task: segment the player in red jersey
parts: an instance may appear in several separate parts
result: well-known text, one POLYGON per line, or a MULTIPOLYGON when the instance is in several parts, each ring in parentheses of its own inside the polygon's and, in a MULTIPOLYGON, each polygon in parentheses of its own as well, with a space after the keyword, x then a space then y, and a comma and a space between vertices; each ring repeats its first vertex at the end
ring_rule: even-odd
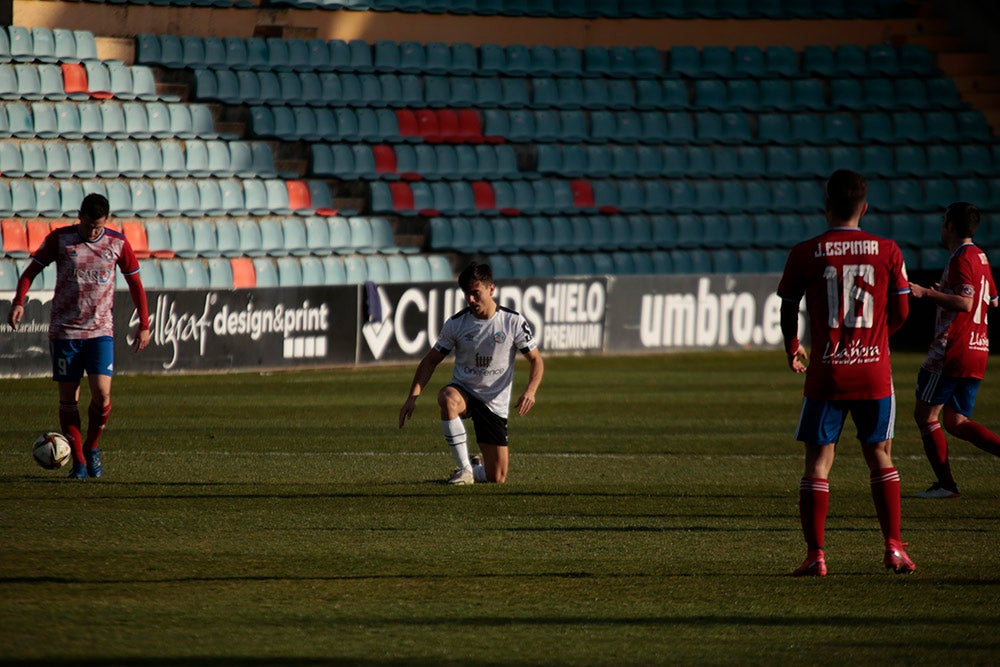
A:
POLYGON ((884 565, 898 573, 910 573, 916 568, 904 550, 900 535, 900 477, 890 458, 896 408, 887 340, 902 325, 908 314, 908 283, 901 251, 895 243, 859 229, 860 219, 867 210, 867 182, 860 173, 839 169, 828 178, 825 211, 829 230, 794 247, 790 253, 777 292, 782 299, 781 324, 789 366, 796 373, 806 373, 803 404, 795 438, 805 443, 805 470, 800 485, 800 519, 809 554, 793 575, 825 576, 827 571, 824 549, 825 525, 829 503, 829 476, 837 444, 848 414, 852 416, 870 474, 871 491, 885 543, 884 565), (813 353, 812 361, 798 338, 799 303, 805 295, 813 353))
POLYGON ((941 229, 941 242, 952 254, 938 284, 929 288, 911 283, 911 295, 915 298, 925 298, 936 306, 935 332, 928 354, 918 374, 914 417, 920 430, 925 452, 937 479, 928 490, 915 495, 924 498, 956 498, 960 495, 948 461, 948 443, 938 420, 943 410, 946 431, 996 456, 1000 456, 1000 437, 971 418, 978 389, 985 372, 989 351, 987 312, 989 307, 997 305, 998 297, 987 255, 971 240, 980 224, 980 212, 973 204, 957 202, 946 208, 941 229))
POLYGON ((55 262, 57 274, 52 303, 49 334, 54 380, 59 383, 59 416, 61 429, 72 445, 74 462, 70 478, 101 477, 103 470, 98 443, 111 411, 111 389, 113 370, 113 306, 116 267, 121 270, 130 291, 139 319, 133 347, 137 353, 148 345, 150 337, 147 299, 139 274, 139 264, 133 251, 123 234, 105 227, 109 217, 109 202, 103 195, 89 193, 81 204, 78 224, 58 229, 48 235, 20 277, 7 321, 15 330, 23 318, 25 299, 33 279, 48 265, 55 262), (82 437, 79 404, 80 384, 85 370, 91 394, 86 440, 82 437))

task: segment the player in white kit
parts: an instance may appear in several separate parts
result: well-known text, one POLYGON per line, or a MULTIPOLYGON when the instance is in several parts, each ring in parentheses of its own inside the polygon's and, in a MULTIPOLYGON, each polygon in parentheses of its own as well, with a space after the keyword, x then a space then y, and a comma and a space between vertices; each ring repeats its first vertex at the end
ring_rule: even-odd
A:
POLYGON ((417 399, 430 380, 436 368, 451 352, 455 351, 455 365, 451 382, 438 393, 443 432, 458 468, 448 480, 449 484, 471 484, 475 481, 505 483, 509 464, 507 425, 516 351, 522 353, 530 364, 528 384, 516 402, 517 414, 524 416, 535 404, 535 395, 543 377, 544 365, 530 326, 521 314, 499 305, 494 299, 495 285, 490 267, 485 264, 472 263, 459 275, 458 282, 465 295, 468 306, 445 323, 435 344, 418 365, 409 395, 400 412, 399 423, 400 429, 412 415, 417 399), (483 455, 483 465, 473 466, 469 456, 466 428, 462 419, 472 417, 477 442, 483 455))

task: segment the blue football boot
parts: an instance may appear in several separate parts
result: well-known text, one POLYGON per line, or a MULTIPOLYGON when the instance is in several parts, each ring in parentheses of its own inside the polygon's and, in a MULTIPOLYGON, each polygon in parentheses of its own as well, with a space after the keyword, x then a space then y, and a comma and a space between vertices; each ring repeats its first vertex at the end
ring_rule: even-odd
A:
POLYGON ((72 466, 69 476, 70 479, 86 479, 88 476, 87 462, 78 462, 74 460, 72 466))
POLYGON ((103 472, 103 467, 100 456, 101 450, 99 449, 93 449, 85 452, 86 464, 86 470, 90 477, 98 478, 102 476, 103 472))

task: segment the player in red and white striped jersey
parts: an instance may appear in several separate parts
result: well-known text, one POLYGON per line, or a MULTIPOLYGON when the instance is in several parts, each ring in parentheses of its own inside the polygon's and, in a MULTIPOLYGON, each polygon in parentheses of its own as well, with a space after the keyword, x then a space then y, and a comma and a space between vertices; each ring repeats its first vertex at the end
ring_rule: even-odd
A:
POLYGON ((111 411, 111 384, 113 372, 113 311, 116 268, 122 271, 139 318, 133 346, 137 352, 145 348, 150 340, 148 307, 136 257, 124 235, 105 226, 109 218, 109 202, 103 195, 89 194, 82 201, 77 225, 60 228, 50 233, 32 256, 32 260, 20 276, 8 319, 10 326, 15 329, 23 318, 25 300, 33 279, 49 264, 56 263, 56 280, 52 302, 49 335, 53 367, 53 379, 59 383, 59 418, 62 431, 71 442, 74 462, 70 476, 75 478, 98 477, 104 473, 98 443, 111 411), (86 440, 82 436, 79 406, 80 383, 86 370, 91 393, 86 440))
POLYGON ((939 283, 929 288, 911 283, 911 293, 914 298, 924 298, 937 306, 934 337, 918 376, 914 417, 920 430, 926 454, 937 478, 930 488, 915 495, 925 498, 955 498, 960 495, 948 459, 948 444, 939 420, 943 411, 944 430, 996 456, 1000 456, 1000 437, 971 418, 979 385, 984 376, 989 352, 987 310, 997 305, 998 297, 987 255, 972 241, 980 222, 980 212, 973 204, 957 201, 946 209, 941 228, 941 242, 952 254, 939 283))

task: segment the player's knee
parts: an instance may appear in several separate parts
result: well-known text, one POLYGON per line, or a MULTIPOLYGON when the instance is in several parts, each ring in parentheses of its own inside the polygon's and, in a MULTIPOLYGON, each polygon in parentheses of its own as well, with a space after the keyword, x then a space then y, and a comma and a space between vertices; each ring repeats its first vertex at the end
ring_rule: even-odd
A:
POLYGON ((438 404, 443 409, 448 409, 452 411, 458 411, 463 401, 461 393, 456 390, 452 387, 443 387, 438 394, 438 404))
POLYGON ((967 418, 959 413, 955 412, 946 412, 944 416, 943 423, 945 430, 952 435, 957 435, 956 431, 963 423, 967 421, 967 418))
POLYGON ((923 421, 917 420, 918 429, 922 436, 927 436, 942 427, 938 421, 923 421))

